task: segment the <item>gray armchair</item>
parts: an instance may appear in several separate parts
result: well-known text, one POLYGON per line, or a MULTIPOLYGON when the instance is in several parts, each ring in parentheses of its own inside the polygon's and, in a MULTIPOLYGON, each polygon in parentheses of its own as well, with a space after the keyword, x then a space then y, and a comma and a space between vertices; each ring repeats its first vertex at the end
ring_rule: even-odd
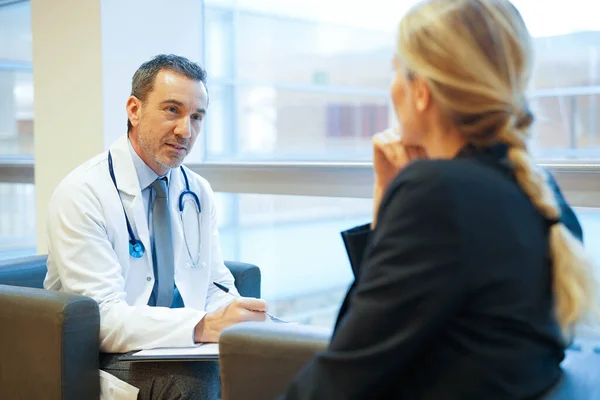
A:
MULTIPOLYGON (((15 399, 74 400, 99 398, 99 313, 97 303, 90 298, 43 290, 43 282, 46 272, 46 256, 35 256, 14 260, 0 261, 0 399, 15 399)), ((225 262, 235 278, 236 289, 244 296, 259 298, 261 277, 259 268, 253 265, 234 262, 225 262)))
POLYGON ((219 342, 221 380, 222 384, 222 400, 268 400, 273 399, 284 391, 287 385, 301 368, 311 359, 316 352, 324 350, 328 345, 331 334, 330 330, 312 326, 291 324, 242 323, 226 329, 222 332, 219 342))
MULTIPOLYGON (((287 386, 304 365, 313 357, 316 352, 324 350, 329 342, 330 332, 320 328, 298 325, 251 323, 242 323, 223 330, 220 340, 220 364, 223 400, 271 400, 284 393, 287 386)), ((562 364, 564 375, 560 382, 547 394, 538 400, 600 400, 600 341, 596 345, 588 343, 586 347, 575 346, 566 352, 566 357, 562 364)))

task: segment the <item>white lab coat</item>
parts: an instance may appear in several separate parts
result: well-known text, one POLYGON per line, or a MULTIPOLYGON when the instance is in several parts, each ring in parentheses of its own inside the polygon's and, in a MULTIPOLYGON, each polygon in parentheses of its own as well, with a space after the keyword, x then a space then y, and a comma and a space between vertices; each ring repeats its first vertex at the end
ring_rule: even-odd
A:
POLYGON ((232 297, 211 284, 215 280, 235 290, 233 277, 224 264, 220 248, 213 193, 208 181, 186 168, 191 190, 199 196, 202 208, 200 232, 202 241, 198 247, 198 232, 188 231, 187 239, 191 248, 199 248, 200 266, 193 267, 185 245, 178 204, 179 195, 186 188, 183 176, 178 167, 170 172, 169 195, 175 264, 175 281, 186 307, 174 309, 147 306, 154 284, 154 276, 148 226, 144 204, 134 165, 129 151, 127 137, 123 136, 111 146, 114 170, 119 190, 118 194, 109 175, 107 152, 102 153, 76 168, 59 184, 50 201, 47 224, 48 273, 44 282, 44 288, 89 296, 98 302, 100 313, 100 345, 103 352, 119 353, 139 349, 193 346, 193 329, 206 313, 231 302, 232 297), (141 240, 146 250, 143 256, 137 260, 129 255, 129 238, 121 200, 137 238, 141 240))

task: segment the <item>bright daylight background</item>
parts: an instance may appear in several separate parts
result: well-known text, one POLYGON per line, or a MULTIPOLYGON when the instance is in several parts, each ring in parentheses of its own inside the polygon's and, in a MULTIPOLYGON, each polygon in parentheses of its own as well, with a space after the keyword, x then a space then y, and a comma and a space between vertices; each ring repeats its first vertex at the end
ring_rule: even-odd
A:
MULTIPOLYGON (((211 100, 204 141, 187 160, 192 164, 204 163, 226 165, 251 162, 276 166, 317 165, 327 178, 329 163, 336 163, 336 167, 370 161, 370 135, 395 123, 389 107, 388 88, 391 81, 394 34, 398 21, 414 1, 386 0, 205 0, 204 15, 198 15, 204 31, 204 64, 208 71, 211 100)), ((257 188, 256 193, 218 193, 219 215, 225 258, 259 264, 263 275, 263 296, 273 305, 275 314, 301 322, 330 326, 352 276, 339 234, 341 230, 370 221, 371 201, 366 198, 349 198, 326 192, 314 197, 308 188, 293 195, 268 194, 257 188)), ((600 157, 600 59, 600 6, 589 0, 515 0, 535 38, 536 66, 530 96, 538 118, 531 146, 539 160, 568 165, 595 165, 600 157)), ((0 7, 0 163, 17 165, 33 156, 34 126, 30 9, 28 2, 0 7)), ((0 182, 0 258, 9 258, 36 253, 35 214, 35 188, 34 184, 0 182)), ((584 226, 588 248, 600 262, 597 240, 600 234, 600 214, 592 207, 576 209, 584 226)))

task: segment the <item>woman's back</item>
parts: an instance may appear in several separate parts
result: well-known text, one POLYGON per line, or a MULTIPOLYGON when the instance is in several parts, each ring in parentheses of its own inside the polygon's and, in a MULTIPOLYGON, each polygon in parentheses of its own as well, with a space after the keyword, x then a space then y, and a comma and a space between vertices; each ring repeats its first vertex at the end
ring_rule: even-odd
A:
MULTIPOLYGON (((526 398, 544 391, 560 374, 559 364, 563 357, 563 340, 554 314, 548 233, 549 225, 518 185, 507 165, 492 152, 475 154, 463 154, 454 160, 417 162, 401 173, 397 180, 416 181, 426 187, 404 196, 418 195, 419 191, 432 191, 431 186, 437 186, 438 196, 447 200, 444 204, 439 204, 454 222, 440 227, 447 234, 460 238, 455 250, 463 260, 461 275, 464 289, 462 301, 450 319, 420 356, 408 379, 403 382, 404 391, 420 393, 419 398, 430 398, 425 395, 430 389, 440 399, 439 387, 445 387, 447 398, 470 398, 497 393, 499 398, 526 398)), ((562 221, 577 237, 581 238, 581 229, 575 216, 558 191, 556 195, 563 206, 562 221)), ((421 240, 430 241, 430 235, 424 232, 421 240)), ((437 212, 423 209, 424 213, 437 212)))
MULTIPOLYGON (((371 232, 365 227, 345 236, 349 254, 362 253, 360 265, 353 265, 356 279, 342 306, 329 350, 318 355, 297 379, 286 395, 289 399, 431 399, 439 400, 496 399, 525 399, 535 397, 552 387, 559 377, 564 347, 554 313, 549 261, 548 224, 514 180, 509 169, 494 152, 463 153, 454 160, 419 161, 407 166, 390 185, 382 201, 376 230, 371 232)), ((578 235, 582 234, 578 222, 557 191, 564 221, 578 235)))

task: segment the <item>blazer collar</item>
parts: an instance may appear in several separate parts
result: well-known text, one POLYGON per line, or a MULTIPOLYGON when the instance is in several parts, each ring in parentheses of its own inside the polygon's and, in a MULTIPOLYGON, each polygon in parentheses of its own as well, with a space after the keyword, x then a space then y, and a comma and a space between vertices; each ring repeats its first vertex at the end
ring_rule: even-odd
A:
POLYGON ((508 150, 509 149, 508 145, 502 143, 498 143, 484 147, 477 147, 473 145, 466 145, 455 157, 455 159, 473 159, 493 167, 514 178, 514 166, 507 156, 508 150))
POLYGON ((508 145, 501 143, 497 143, 489 146, 483 147, 478 147, 471 144, 468 144, 464 147, 461 150, 455 157, 456 159, 463 158, 476 157, 474 158, 483 157, 493 159, 500 161, 505 160, 507 156, 508 149, 508 145))

